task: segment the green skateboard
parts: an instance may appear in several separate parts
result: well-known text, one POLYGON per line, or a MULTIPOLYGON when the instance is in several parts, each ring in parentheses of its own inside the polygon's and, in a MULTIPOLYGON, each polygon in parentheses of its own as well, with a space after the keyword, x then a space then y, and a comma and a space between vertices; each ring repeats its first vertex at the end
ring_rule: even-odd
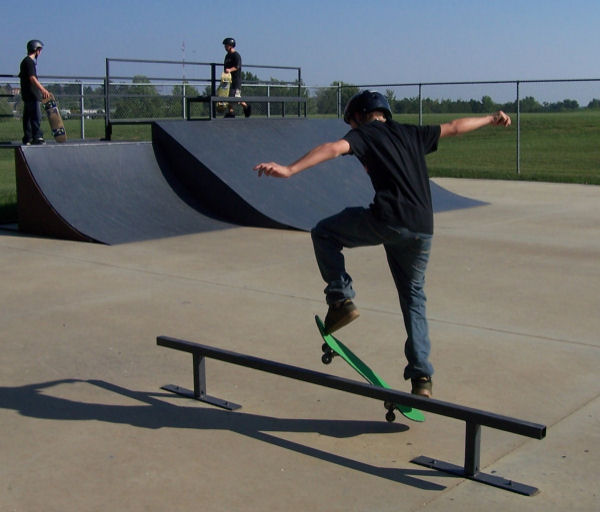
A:
MULTIPOLYGON (((389 385, 371 369, 357 356, 339 340, 332 335, 324 332, 324 324, 317 314, 315 320, 321 335, 324 341, 322 348, 323 352, 322 361, 325 364, 329 364, 335 355, 339 355, 366 380, 373 385, 387 389, 391 389, 389 385)), ((395 420, 394 408, 407 418, 417 422, 421 422, 425 421, 425 417, 421 411, 410 407, 399 404, 391 404, 386 401, 385 406, 387 410, 386 419, 389 423, 395 420)))

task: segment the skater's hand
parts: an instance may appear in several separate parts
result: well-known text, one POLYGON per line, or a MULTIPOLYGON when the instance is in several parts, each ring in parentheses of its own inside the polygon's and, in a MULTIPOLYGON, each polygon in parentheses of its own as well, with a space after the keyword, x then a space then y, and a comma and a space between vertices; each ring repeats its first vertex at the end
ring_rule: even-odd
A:
POLYGON ((304 170, 342 155, 350 153, 350 145, 344 138, 334 142, 326 142, 315 147, 299 159, 289 165, 281 165, 275 162, 267 162, 256 165, 253 169, 258 172, 259 177, 263 175, 271 176, 281 178, 288 178, 304 170))
POLYGON ((506 114, 503 111, 499 111, 495 113, 494 112, 493 117, 492 124, 496 126, 503 126, 507 127, 511 125, 511 118, 506 114))
POLYGON ((274 162, 270 162, 266 163, 261 163, 255 166, 253 169, 258 172, 258 176, 261 177, 263 174, 269 176, 283 178, 289 178, 292 174, 291 169, 287 166, 280 165, 274 162))

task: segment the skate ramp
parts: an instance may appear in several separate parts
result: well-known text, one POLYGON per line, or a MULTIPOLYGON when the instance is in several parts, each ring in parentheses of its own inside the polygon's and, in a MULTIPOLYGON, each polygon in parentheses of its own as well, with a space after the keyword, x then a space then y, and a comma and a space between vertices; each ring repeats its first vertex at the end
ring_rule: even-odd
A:
MULTIPOLYGON (((289 179, 259 178, 252 168, 258 162, 271 160, 290 163, 319 143, 339 139, 349 128, 340 120, 278 119, 250 119, 206 121, 169 121, 153 123, 153 142, 102 142, 20 147, 15 150, 17 183, 19 230, 27 233, 76 240, 116 244, 202 232, 242 225, 273 228, 309 230, 321 219, 336 213, 348 206, 368 206, 373 196, 373 189, 365 170, 355 157, 348 156, 326 162, 289 179)), ((484 203, 452 193, 431 182, 434 212, 477 206, 484 203)))
POLYGON ((229 224, 211 216, 197 199, 190 195, 174 176, 165 160, 151 143, 96 143, 20 147, 16 152, 16 163, 19 230, 34 234, 76 240, 116 244, 228 228, 229 224))

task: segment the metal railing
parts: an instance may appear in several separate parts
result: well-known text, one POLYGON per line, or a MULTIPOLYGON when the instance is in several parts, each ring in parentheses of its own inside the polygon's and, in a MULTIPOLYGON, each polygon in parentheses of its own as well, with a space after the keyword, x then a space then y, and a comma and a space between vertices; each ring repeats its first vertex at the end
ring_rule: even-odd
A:
MULTIPOLYGON (((306 103, 298 103, 298 109, 304 108, 308 117, 341 116, 344 105, 351 95, 359 90, 368 88, 378 90, 391 98, 394 118, 411 123, 438 122, 444 118, 488 112, 500 101, 512 116, 514 129, 502 136, 503 140, 514 138, 513 150, 503 142, 489 148, 499 154, 495 160, 502 163, 486 169, 482 175, 479 158, 453 162, 453 174, 458 176, 485 175, 489 170, 497 176, 520 176, 524 172, 533 178, 542 172, 544 179, 561 181, 562 177, 553 178, 552 169, 562 165, 570 171, 564 175, 567 180, 588 183, 600 183, 600 159, 593 157, 594 150, 589 141, 594 136, 594 126, 600 117, 599 78, 438 82, 410 82, 350 85, 341 83, 323 87, 303 85, 300 68, 277 66, 245 66, 254 70, 263 68, 270 73, 277 69, 282 80, 272 79, 243 83, 244 96, 299 97, 306 103), (586 95, 593 100, 586 108, 587 100, 571 112, 587 113, 570 119, 571 126, 559 134, 549 126, 543 144, 532 130, 540 130, 539 123, 533 126, 532 101, 558 88, 564 88, 566 96, 586 95), (559 155, 561 163, 546 164, 544 160, 566 137, 570 141, 559 155), (438 111, 431 109, 444 106, 446 102, 458 106, 465 105, 465 110, 438 111), (442 100, 461 97, 478 97, 482 100, 442 100), (585 130, 585 139, 574 135, 581 129, 585 130), (488 98, 490 105, 483 102, 483 97, 488 98)), ((122 59, 107 59, 108 77, 40 76, 42 83, 57 95, 59 106, 67 119, 79 119, 79 137, 86 138, 86 121, 96 117, 104 120, 102 129, 97 123, 93 126, 96 137, 111 136, 112 125, 146 123, 159 119, 192 119, 215 116, 211 108, 221 64, 177 61, 141 61, 122 59), (150 66, 166 62, 158 73, 133 76, 134 65, 150 66), (185 68, 185 72, 176 77, 178 64, 185 68), (124 66, 128 73, 118 73, 118 65, 124 66), (204 96, 204 101, 193 101, 204 96)), ((21 99, 10 90, 18 90, 19 82, 17 75, 0 75, 0 111, 5 115, 0 119, 1 141, 21 139, 20 123, 10 124, 10 118, 19 118, 21 99)), ((266 102, 256 105, 253 115, 270 117, 282 114, 283 104, 266 102)), ((551 103, 536 104, 542 113, 550 112, 551 103)), ((432 158, 434 172, 437 157, 432 158)))
MULTIPOLYGON (((181 100, 180 118, 191 119, 191 115, 188 91, 195 85, 206 87, 204 94, 191 94, 192 97, 203 99, 200 103, 206 103, 209 118, 216 117, 215 105, 211 98, 216 97, 218 83, 220 76, 216 69, 223 67, 223 63, 136 59, 127 59, 107 58, 104 89, 105 93, 105 106, 107 114, 105 120, 105 138, 110 141, 112 134, 112 126, 118 124, 134 124, 151 122, 159 118, 164 118, 165 111, 158 110, 158 116, 146 117, 135 116, 129 117, 118 116, 119 112, 113 106, 114 101, 119 98, 133 98, 148 103, 158 99, 153 81, 159 80, 168 83, 182 85, 178 95, 181 100), (148 77, 144 75, 144 79, 135 81, 136 77, 116 75, 112 71, 115 64, 126 64, 144 67, 166 66, 171 68, 181 66, 183 71, 187 65, 187 71, 203 73, 207 76, 167 78, 148 77), (122 90, 128 87, 135 90, 135 94, 122 93, 122 90), (122 81, 131 81, 129 84, 122 81)), ((295 95, 299 100, 302 95, 302 76, 300 67, 261 65, 244 65, 244 69, 291 70, 296 74, 294 81, 278 82, 276 86, 282 88, 295 89, 295 95)), ((269 100, 272 84, 267 81, 257 83, 244 83, 243 87, 267 88, 267 92, 264 96, 267 107, 266 113, 267 117, 271 116, 271 101, 269 100)), ((300 101, 298 101, 298 116, 301 111, 300 101)), ((154 108, 158 106, 155 101, 154 108)), ((285 114, 285 106, 282 109, 285 114)))
MULTIPOLYGON (((86 119, 105 117, 104 104, 104 78, 95 76, 66 76, 44 75, 39 77, 46 88, 59 97, 59 108, 64 119, 79 119, 79 135, 82 140, 86 138, 85 127, 86 119), (96 105, 95 109, 92 105, 96 105)), ((0 74, 0 87, 4 92, 0 97, 5 99, 7 105, 11 107, 11 112, 0 116, 5 119, 10 118, 17 118, 21 117, 22 102, 20 96, 20 81, 17 75, 0 74)), ((12 139, 16 140, 20 138, 17 131, 12 139)))
POLYGON ((241 405, 225 400, 207 394, 205 365, 208 358, 225 362, 362 396, 379 400, 385 403, 405 405, 440 415, 464 421, 466 425, 464 466, 459 466, 429 457, 421 456, 412 460, 413 463, 432 468, 455 475, 524 495, 532 495, 538 492, 537 488, 494 475, 480 472, 480 455, 481 427, 484 426, 540 440, 546 436, 546 426, 544 425, 447 402, 426 398, 395 390, 380 387, 278 362, 166 336, 157 336, 157 345, 185 352, 192 354, 194 391, 170 384, 161 388, 189 398, 205 402, 229 410, 239 409, 241 405))
MULTIPOLYGON (((418 87, 418 92, 417 96, 418 102, 418 119, 419 125, 423 124, 424 89, 436 87, 474 86, 511 85, 514 89, 514 111, 516 115, 516 174, 521 175, 521 86, 524 84, 556 84, 579 83, 600 83, 600 78, 583 78, 579 79, 553 79, 531 80, 512 80, 478 81, 436 82, 416 82, 381 84, 371 84, 351 85, 339 83, 336 89, 337 105, 337 115, 340 116, 344 106, 349 96, 357 90, 370 89, 380 90, 381 89, 389 90, 395 88, 418 87), (349 94, 344 94, 345 89, 352 92, 349 94)), ((598 92, 598 98, 600 98, 600 92, 598 92)))

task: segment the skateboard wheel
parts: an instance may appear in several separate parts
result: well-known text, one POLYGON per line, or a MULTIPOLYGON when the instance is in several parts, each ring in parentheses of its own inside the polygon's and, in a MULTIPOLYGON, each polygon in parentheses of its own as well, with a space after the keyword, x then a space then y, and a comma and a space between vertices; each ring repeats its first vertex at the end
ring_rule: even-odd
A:
POLYGON ((392 410, 388 410, 385 417, 387 422, 391 423, 395 421, 396 417, 396 416, 392 410))
POLYGON ((324 353, 330 352, 330 349, 328 345, 326 344, 328 343, 323 343, 321 348, 324 353))
POLYGON ((328 353, 324 353, 321 359, 324 364, 330 364, 332 360, 332 354, 327 352, 328 353))
POLYGON ((387 402, 387 400, 384 404, 385 409, 389 411, 389 410, 393 410, 394 406, 391 402, 387 402))

